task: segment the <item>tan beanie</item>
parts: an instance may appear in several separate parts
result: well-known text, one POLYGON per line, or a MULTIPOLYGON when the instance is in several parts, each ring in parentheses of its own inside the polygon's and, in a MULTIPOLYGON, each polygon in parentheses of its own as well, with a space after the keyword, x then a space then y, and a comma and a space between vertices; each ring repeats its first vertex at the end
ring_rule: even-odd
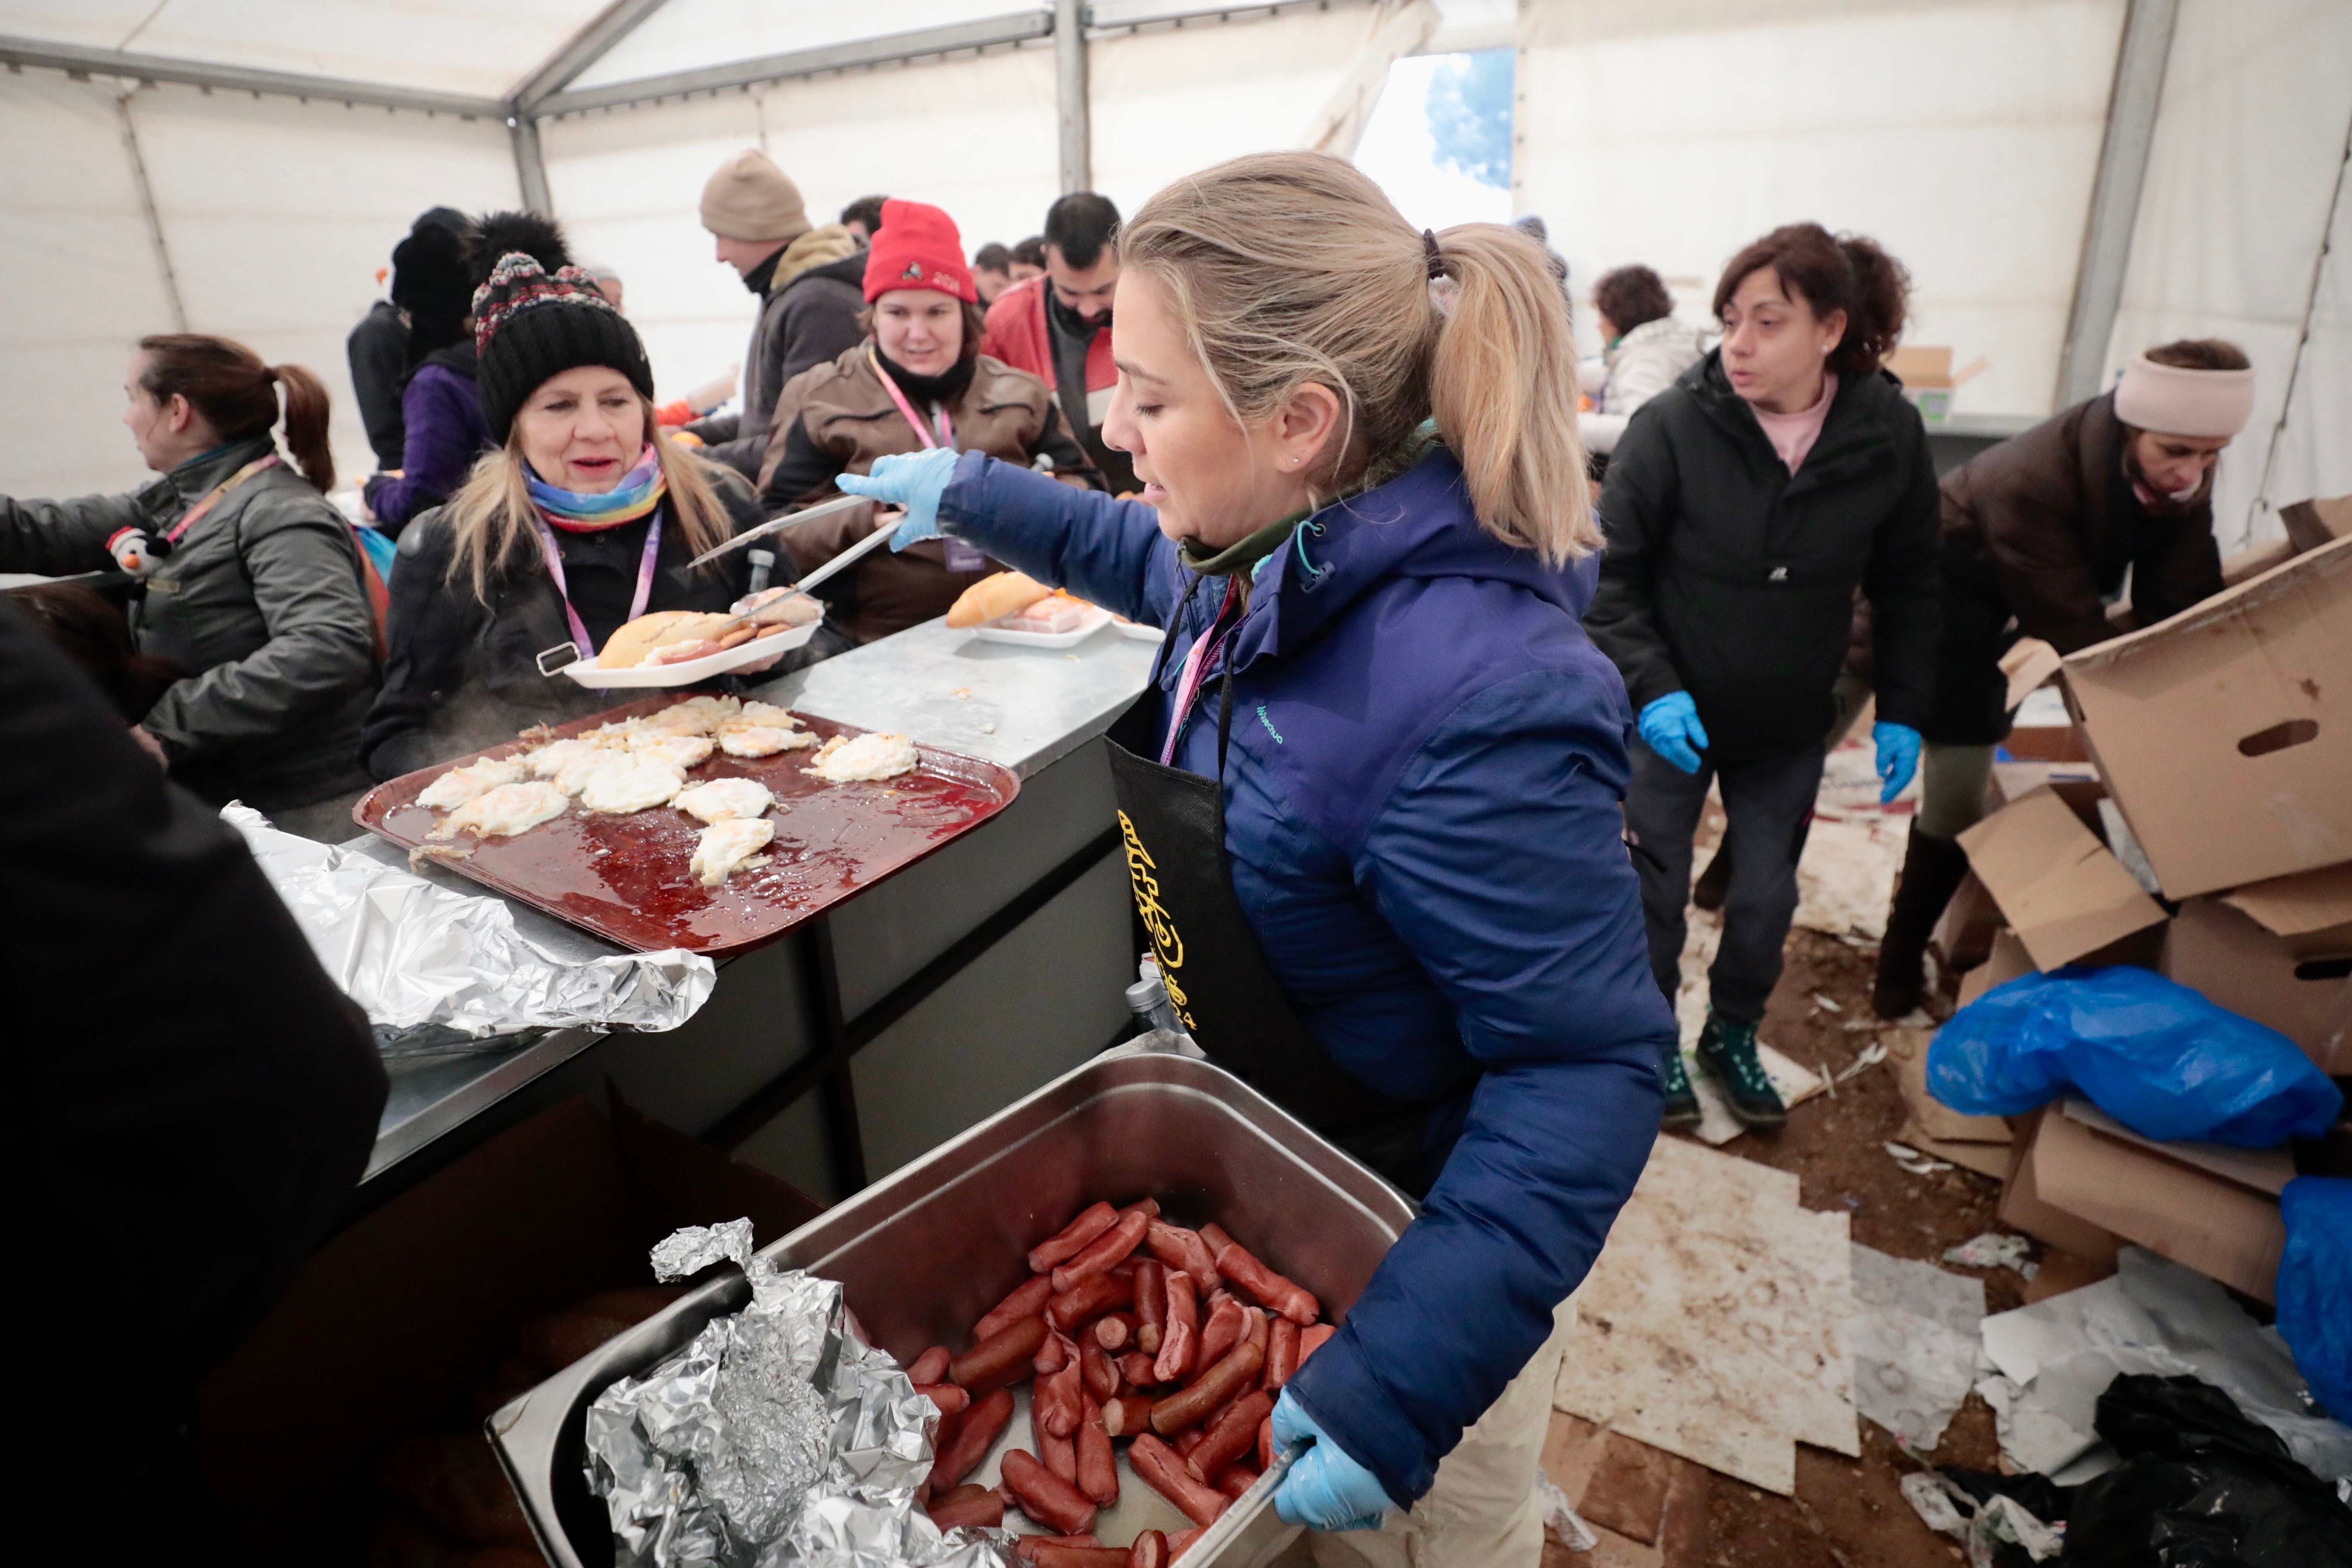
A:
POLYGON ((704 227, 718 237, 748 241, 791 241, 812 228, 801 193, 792 180, 761 152, 748 149, 732 156, 709 179, 701 197, 700 218, 704 227))

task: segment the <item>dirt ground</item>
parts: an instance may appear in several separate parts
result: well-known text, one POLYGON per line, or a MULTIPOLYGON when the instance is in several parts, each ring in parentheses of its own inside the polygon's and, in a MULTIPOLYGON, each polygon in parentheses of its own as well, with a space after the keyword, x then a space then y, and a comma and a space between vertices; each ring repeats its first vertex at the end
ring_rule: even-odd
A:
MULTIPOLYGON (((1918 1467, 1881 1427, 1864 1420, 1859 1459, 1799 1445, 1796 1496, 1784 1499, 1615 1435, 1602 1435, 1564 1413, 1557 1415, 1546 1466, 1604 1537, 1601 1550, 1584 1554, 1550 1546, 1544 1568, 1946 1568, 1962 1555, 1957 1544, 1922 1525, 1897 1490, 1901 1476, 1918 1467)), ((1958 1169, 1924 1177, 1907 1174, 1883 1150, 1906 1119, 1892 1063, 1874 1068, 1793 1109, 1786 1127, 1774 1135, 1744 1134, 1724 1151, 1796 1173, 1806 1208, 1850 1212, 1853 1240, 1897 1257, 1942 1263, 1942 1252, 1997 1226, 1998 1182, 1958 1169)), ((1802 929, 1790 935, 1786 972, 1769 1005, 1762 1037, 1806 1065, 1845 1068, 1876 1037, 1840 1026, 1867 1016, 1874 953, 1802 929), (1816 1005, 1816 993, 1839 1005, 1835 1013, 1816 1005)), ((1999 1450, 1990 1410, 1972 1394, 1929 1459, 1935 1463, 1996 1468, 1999 1450)), ((2024 1281, 2012 1270, 1957 1270, 1985 1279, 1988 1312, 2021 1305, 2024 1281)))

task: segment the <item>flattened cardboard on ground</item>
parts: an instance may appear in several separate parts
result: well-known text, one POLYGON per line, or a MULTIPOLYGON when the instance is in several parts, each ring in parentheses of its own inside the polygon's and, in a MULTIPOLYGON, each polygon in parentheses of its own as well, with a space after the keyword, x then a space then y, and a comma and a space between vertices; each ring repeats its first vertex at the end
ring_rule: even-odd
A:
POLYGON ((1915 1039, 1901 1040, 1891 1053, 1895 1058, 1899 1088, 1910 1112, 1912 1124, 1927 1136, 1938 1141, 1999 1147, 1998 1163, 1988 1173, 1997 1178, 2006 1174, 2013 1135, 2006 1120, 1999 1116, 1972 1115, 1957 1110, 1936 1100, 1927 1089, 1926 1078, 1927 1042, 1924 1031, 1915 1039))
POLYGON ((1927 1134, 1916 1119, 1906 1120, 1895 1140, 1916 1149, 1920 1152, 1997 1181, 2004 1180, 2011 1162, 2011 1152, 2008 1145, 1942 1140, 1927 1134))
MULTIPOLYGON (((2259 1300, 2271 1301, 2285 1234, 2276 1197, 2173 1155, 2179 1151, 2142 1140, 2108 1136, 2074 1117, 2044 1111, 2027 1156, 2039 1202, 2126 1240, 2133 1241, 2259 1300)), ((2065 1249, 2089 1256, 2087 1248, 2067 1246, 2065 1249)))
POLYGON ((2178 900, 2352 859, 2352 537, 2310 551, 2158 625, 2068 657, 2064 684, 2107 789, 2125 815, 2168 897, 2178 900))
POLYGON ((2324 1072, 2352 1073, 2352 924, 2288 937, 2263 929, 2234 899, 2197 898, 2187 900, 2166 930, 2161 972, 2217 1005, 2275 1030, 2294 1042, 2324 1072))
POLYGON ((2013 931, 2004 927, 1996 933, 1986 963, 1969 972, 1962 981, 1958 999, 1960 1005, 1967 1005, 2000 984, 2036 971, 2025 949, 2013 931))
POLYGON ((2116 1234, 2042 1199, 2037 1157, 2040 1128, 2051 1108, 2044 1107, 2028 1114, 2017 1126, 2013 1163, 1996 1215, 2006 1226, 2088 1262, 2094 1267, 2113 1270, 2119 1243, 2116 1234))
POLYGON ((2038 968, 2050 970, 2165 921, 2165 913, 2054 791, 2037 790, 1963 832, 1959 840, 1977 876, 1982 880, 2038 968))

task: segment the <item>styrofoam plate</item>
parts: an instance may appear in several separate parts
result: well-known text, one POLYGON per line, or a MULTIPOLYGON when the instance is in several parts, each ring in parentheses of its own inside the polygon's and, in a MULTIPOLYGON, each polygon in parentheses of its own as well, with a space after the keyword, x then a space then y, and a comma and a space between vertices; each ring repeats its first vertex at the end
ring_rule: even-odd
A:
POLYGON ((1164 629, 1131 621, 1118 621, 1117 628, 1120 636, 1134 640, 1153 643, 1163 641, 1165 635, 1164 629))
POLYGON ((1075 646, 1113 621, 1111 613, 1096 605, 1090 607, 1079 626, 1067 632, 1050 634, 1012 630, 995 622, 984 623, 976 628, 976 636, 982 639, 1020 647, 1045 649, 1065 649, 1075 646))
POLYGON ((813 637, 821 622, 814 622, 769 637, 755 639, 703 658, 667 666, 611 668, 598 667, 593 660, 582 660, 563 668, 561 672, 583 686, 594 689, 668 688, 688 685, 766 659, 805 645, 813 637))

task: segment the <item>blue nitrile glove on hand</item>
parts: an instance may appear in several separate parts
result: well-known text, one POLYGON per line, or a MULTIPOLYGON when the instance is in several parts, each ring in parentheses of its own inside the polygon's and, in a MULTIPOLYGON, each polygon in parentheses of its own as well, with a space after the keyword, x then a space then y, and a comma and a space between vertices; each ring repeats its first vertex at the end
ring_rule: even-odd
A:
POLYGON ((1391 1502, 1380 1481, 1329 1437, 1286 1390, 1280 1396, 1272 1415, 1272 1445, 1278 1453, 1304 1443, 1312 1445, 1291 1467, 1275 1493, 1277 1514, 1286 1522, 1324 1531, 1376 1529, 1391 1502))
POLYGON ((1698 752, 1711 743, 1697 715, 1695 701, 1686 691, 1677 691, 1653 700, 1642 710, 1637 721, 1638 732, 1653 751, 1685 773, 1696 773, 1702 765, 1698 752))
POLYGON ((1884 782, 1881 795, 1882 804, 1892 802, 1909 784, 1916 771, 1922 752, 1923 739, 1919 731, 1907 725, 1881 721, 1874 725, 1873 736, 1876 749, 1875 769, 1884 782))
POLYGON ((951 479, 961 454, 950 448, 937 447, 912 454, 888 455, 877 458, 868 476, 843 473, 835 481, 840 490, 905 507, 906 516, 891 538, 890 548, 897 552, 918 542, 942 537, 937 520, 938 505, 951 479))

